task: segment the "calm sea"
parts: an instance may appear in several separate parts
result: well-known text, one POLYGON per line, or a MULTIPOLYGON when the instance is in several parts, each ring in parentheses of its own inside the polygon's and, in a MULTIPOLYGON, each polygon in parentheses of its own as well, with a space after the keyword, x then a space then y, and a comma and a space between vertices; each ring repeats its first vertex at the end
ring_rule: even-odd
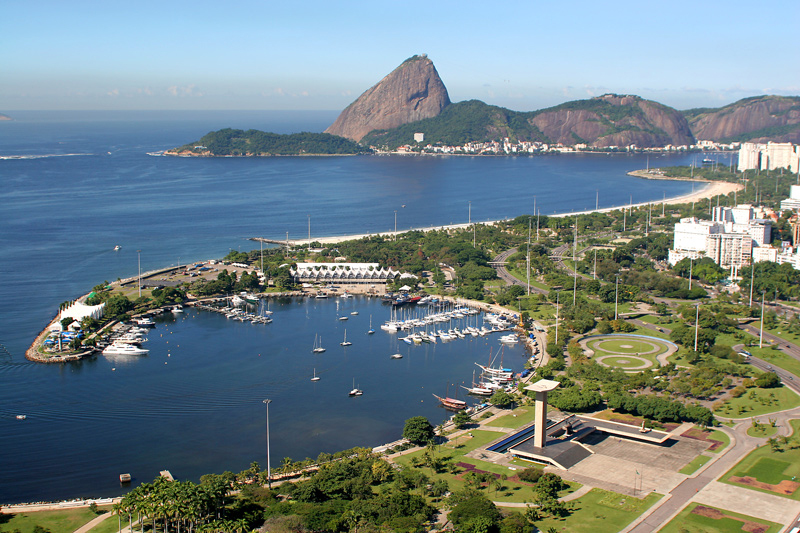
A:
MULTIPOLYGON (((399 362, 388 358, 399 349, 396 338, 381 332, 367 338, 369 314, 376 326, 388 317, 388 310, 376 302, 358 298, 345 304, 360 313, 345 323, 335 320, 335 302, 289 301, 274 305, 275 323, 263 326, 230 322, 214 314, 193 312, 158 325, 151 336, 149 357, 119 361, 97 359, 64 366, 33 365, 22 353, 63 302, 81 295, 98 282, 136 274, 138 249, 143 270, 225 255, 230 249, 249 250, 256 247, 249 237, 307 237, 310 215, 312 237, 393 230, 396 210, 398 229, 467 222, 470 202, 472 221, 500 219, 534 212, 534 201, 543 214, 593 208, 598 194, 601 208, 690 193, 692 184, 634 179, 624 173, 648 165, 645 155, 586 155, 535 157, 310 157, 194 159, 146 155, 195 140, 222 127, 252 128, 279 132, 320 131, 335 119, 336 112, 15 112, 13 122, 0 122, 0 157, 25 156, 0 160, 2 223, 0 227, 0 443, 0 503, 120 493, 117 474, 130 471, 138 482, 149 480, 165 467, 180 479, 197 479, 202 473, 244 469, 253 459, 265 464, 264 398, 271 398, 270 423, 273 465, 286 455, 298 459, 357 445, 374 446, 399 437, 404 419, 421 413, 437 423, 446 417, 431 395, 471 380, 471 369, 499 346, 496 338, 465 340, 413 349, 399 362), (322 334, 329 351, 319 357, 310 354, 315 334, 322 334), (346 397, 354 379, 366 393, 358 399, 346 397), (345 326, 354 346, 345 350, 338 346, 345 326), (324 378, 315 384, 308 381, 315 367, 324 378)), ((688 164, 692 155, 650 156, 649 166, 688 164)), ((519 349, 506 349, 506 362, 520 368, 524 359, 519 349)))

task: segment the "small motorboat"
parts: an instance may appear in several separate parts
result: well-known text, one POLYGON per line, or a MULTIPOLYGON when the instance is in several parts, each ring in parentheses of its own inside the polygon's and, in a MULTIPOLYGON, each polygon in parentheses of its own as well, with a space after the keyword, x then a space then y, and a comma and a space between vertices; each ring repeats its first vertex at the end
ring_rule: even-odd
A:
POLYGON ((16 419, 19 420, 25 420, 27 417, 27 415, 22 414, 20 415, 16 415, 16 419))
POLYGON ((403 355, 399 353, 396 353, 389 356, 393 359, 399 359, 403 358, 403 355))

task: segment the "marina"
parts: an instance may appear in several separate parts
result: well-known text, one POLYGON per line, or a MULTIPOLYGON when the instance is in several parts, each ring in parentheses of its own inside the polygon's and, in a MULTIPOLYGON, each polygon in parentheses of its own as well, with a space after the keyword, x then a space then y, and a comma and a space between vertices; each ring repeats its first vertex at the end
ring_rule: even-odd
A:
MULTIPOLYGON (((475 361, 486 363, 490 348, 498 351, 500 334, 475 335, 464 330, 491 325, 462 319, 427 325, 437 342, 406 343, 398 339, 426 328, 389 333, 378 327, 393 318, 387 305, 360 296, 340 300, 342 322, 336 318, 334 298, 271 299, 272 324, 226 318, 222 313, 190 308, 153 317, 156 326, 145 335, 147 355, 69 356, 50 366, 29 362, 23 356, 33 340, 54 317, 60 303, 78 298, 105 280, 135 279, 139 258, 142 271, 163 270, 258 247, 248 238, 256 236, 282 241, 308 237, 321 240, 340 235, 387 233, 396 229, 465 224, 470 200, 472 221, 496 220, 533 212, 535 203, 543 214, 595 208, 598 181, 600 208, 679 196, 692 191, 693 183, 636 179, 625 173, 646 167, 645 155, 526 157, 169 158, 147 156, 221 127, 252 128, 275 132, 321 131, 335 119, 335 113, 279 114, 264 112, 20 112, 0 130, 3 156, 21 156, 2 160, 5 188, 0 192, 6 221, 0 256, 4 275, 0 364, 0 446, 15 461, 0 473, 0 503, 120 494, 119 472, 132 472, 132 485, 153 479, 165 465, 180 479, 198 479, 201 474, 246 468, 254 459, 264 464, 262 399, 272 398, 273 456, 314 457, 320 452, 396 441, 406 418, 423 414, 436 423, 449 416, 431 395, 471 383, 475 361), (347 401, 354 374, 367 401, 347 401), (323 337, 327 352, 311 354, 315 333, 323 337), (331 349, 343 339, 346 324, 351 347, 331 349)), ((506 346, 503 365, 519 371, 528 357, 520 344, 506 346)), ((660 166, 690 163, 691 153, 659 156, 660 166)), ((415 308, 405 303, 397 311, 415 308)))

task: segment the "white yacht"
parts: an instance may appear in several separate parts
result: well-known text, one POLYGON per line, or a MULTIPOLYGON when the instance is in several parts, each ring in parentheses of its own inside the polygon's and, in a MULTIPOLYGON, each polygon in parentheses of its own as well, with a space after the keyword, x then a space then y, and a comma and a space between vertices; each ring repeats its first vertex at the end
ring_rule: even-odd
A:
POLYGON ((149 350, 121 342, 114 342, 103 350, 103 355, 145 355, 149 353, 149 350))

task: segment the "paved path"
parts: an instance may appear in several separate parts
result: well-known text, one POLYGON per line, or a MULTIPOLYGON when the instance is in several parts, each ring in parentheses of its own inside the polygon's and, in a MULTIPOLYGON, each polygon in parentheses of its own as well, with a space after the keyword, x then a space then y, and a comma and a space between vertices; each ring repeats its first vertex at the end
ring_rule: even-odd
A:
MULTIPOLYGON (((754 449, 764 444, 767 439, 752 437, 745 433, 751 422, 749 418, 742 421, 733 429, 723 426, 719 428, 730 436, 732 442, 728 447, 671 491, 668 498, 662 500, 648 510, 622 532, 645 533, 656 531, 675 517, 685 506, 694 501, 710 503, 713 499, 715 507, 761 517, 750 510, 763 505, 765 509, 771 509, 778 501, 773 498, 780 498, 783 524, 787 524, 791 521, 786 517, 797 516, 800 511, 800 502, 764 493, 742 488, 747 492, 735 491, 715 491, 721 484, 716 481, 754 449), (747 510, 742 509, 742 494, 747 496, 747 510)), ((764 415, 777 421, 779 434, 788 435, 791 429, 788 420, 800 417, 800 408, 764 415)))
POLYGON ((98 516, 87 523, 80 528, 73 533, 85 533, 115 514, 111 512, 107 512, 98 516))
MULTIPOLYGON (((594 487, 588 485, 584 485, 572 493, 571 493, 559 498, 560 501, 565 502, 576 500, 583 496, 592 490, 594 487)), ((509 502, 495 501, 494 504, 501 507, 518 508, 536 507, 536 505, 523 502, 509 502)))

